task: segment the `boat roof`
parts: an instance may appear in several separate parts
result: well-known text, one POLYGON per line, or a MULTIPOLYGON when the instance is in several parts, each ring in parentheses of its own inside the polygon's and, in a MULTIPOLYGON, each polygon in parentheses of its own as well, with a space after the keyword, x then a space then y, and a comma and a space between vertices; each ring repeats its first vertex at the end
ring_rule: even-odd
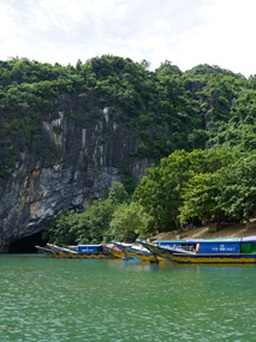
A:
POLYGON ((240 242, 241 240, 241 238, 234 237, 236 238, 208 238, 192 239, 188 239, 185 241, 190 242, 197 242, 201 243, 203 242, 212 243, 216 242, 219 243, 236 242, 240 242))
POLYGON ((80 244, 76 247, 100 247, 103 245, 99 244, 80 244))
POLYGON ((252 236, 243 237, 223 238, 194 238, 180 239, 167 240, 155 240, 154 243, 200 243, 229 243, 248 242, 255 242, 256 244, 256 235, 252 236))
POLYGON ((238 242, 245 241, 247 242, 252 241, 256 241, 256 236, 251 236, 247 237, 243 237, 224 238, 190 238, 178 240, 157 240, 153 242, 156 243, 199 243, 206 242, 208 243, 212 243, 216 242, 219 243, 238 242))
POLYGON ((176 239, 170 240, 166 239, 168 240, 156 240, 152 242, 155 243, 160 243, 158 242, 167 243, 179 243, 184 242, 184 243, 188 241, 189 240, 183 239, 176 239))
POLYGON ((242 238, 242 242, 256 242, 256 236, 246 236, 248 237, 244 237, 242 238))
POLYGON ((123 242, 113 241, 113 244, 117 245, 118 247, 118 245, 126 247, 130 247, 134 244, 133 243, 129 243, 123 242))

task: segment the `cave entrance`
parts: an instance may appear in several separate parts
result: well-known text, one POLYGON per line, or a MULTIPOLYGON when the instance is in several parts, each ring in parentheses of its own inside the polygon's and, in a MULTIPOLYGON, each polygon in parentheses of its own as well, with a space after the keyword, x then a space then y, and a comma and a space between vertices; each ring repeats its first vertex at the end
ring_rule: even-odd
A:
POLYGON ((11 243, 10 244, 8 253, 12 254, 21 253, 35 253, 37 252, 37 248, 36 250, 35 245, 45 246, 46 242, 43 238, 42 235, 43 231, 39 232, 30 236, 15 241, 11 243))

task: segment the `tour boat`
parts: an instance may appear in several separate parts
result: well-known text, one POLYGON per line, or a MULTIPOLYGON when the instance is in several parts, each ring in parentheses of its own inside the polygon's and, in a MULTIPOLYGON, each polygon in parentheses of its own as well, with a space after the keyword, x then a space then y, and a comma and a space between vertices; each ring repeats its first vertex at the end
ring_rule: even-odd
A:
POLYGON ((194 239, 183 240, 180 245, 177 239, 177 246, 170 247, 143 241, 137 241, 143 246, 148 249, 154 254, 172 262, 183 263, 209 263, 207 264, 220 263, 240 264, 249 263, 256 263, 256 236, 248 236, 250 237, 236 238, 206 239, 194 239))
POLYGON ((156 263, 160 261, 164 261, 166 260, 160 257, 156 257, 156 255, 152 253, 146 248, 141 245, 135 243, 131 244, 127 244, 114 242, 115 245, 125 253, 125 260, 135 260, 153 263, 156 263))
POLYGON ((35 247, 39 253, 45 254, 49 255, 54 253, 54 252, 51 248, 47 247, 43 247, 36 245, 35 247))
POLYGON ((129 260, 133 259, 132 260, 136 259, 139 260, 134 256, 130 255, 128 251, 128 248, 132 247, 133 245, 132 243, 118 242, 114 241, 113 243, 118 249, 124 253, 123 261, 124 260, 129 260))
POLYGON ((109 251, 105 249, 103 245, 99 244, 80 244, 76 246, 66 246, 66 247, 55 245, 56 244, 47 243, 47 247, 34 246, 38 249, 38 251, 55 258, 67 258, 92 259, 107 258, 111 257, 109 251))
POLYGON ((108 251, 114 258, 120 259, 124 259, 125 257, 125 253, 116 246, 113 244, 103 244, 104 249, 108 251))

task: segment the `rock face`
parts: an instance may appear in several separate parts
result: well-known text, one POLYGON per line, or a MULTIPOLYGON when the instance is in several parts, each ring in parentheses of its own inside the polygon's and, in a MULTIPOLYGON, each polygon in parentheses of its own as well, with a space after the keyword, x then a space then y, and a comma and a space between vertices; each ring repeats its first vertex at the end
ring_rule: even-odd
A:
POLYGON ((144 174, 146 168, 150 166, 150 160, 135 158, 130 156, 140 142, 135 133, 128 129, 114 113, 111 108, 98 108, 94 118, 88 118, 88 114, 70 99, 66 97, 59 101, 60 105, 56 105, 52 113, 43 116, 40 125, 43 144, 35 149, 32 141, 30 147, 20 149, 17 153, 16 164, 8 169, 9 177, 0 179, 0 252, 8 252, 8 247, 10 243, 43 230, 50 218, 65 208, 76 208, 82 211, 86 206, 89 199, 102 197, 113 181, 122 181, 122 176, 124 172, 135 177, 138 181, 144 174), (44 150, 44 154, 39 151, 44 150))

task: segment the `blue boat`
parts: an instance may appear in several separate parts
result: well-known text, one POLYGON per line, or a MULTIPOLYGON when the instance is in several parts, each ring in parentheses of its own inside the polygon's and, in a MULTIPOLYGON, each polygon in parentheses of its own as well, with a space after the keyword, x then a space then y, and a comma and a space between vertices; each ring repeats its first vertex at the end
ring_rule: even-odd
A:
POLYGON ((177 250, 182 249, 188 251, 193 251, 191 250, 195 249, 195 245, 198 240, 199 239, 188 240, 185 239, 181 240, 156 240, 155 239, 154 244, 159 246, 172 248, 177 250))
POLYGON ((248 237, 239 238, 203 239, 191 239, 185 240, 186 244, 184 246, 184 240, 176 246, 169 247, 159 244, 150 243, 143 241, 137 241, 157 256, 164 258, 169 261, 173 262, 182 263, 226 263, 234 264, 256 263, 256 236, 250 236, 248 237))
POLYGON ((104 247, 102 244, 80 244, 76 246, 59 246, 54 244, 48 243, 47 242, 47 247, 34 246, 38 249, 38 251, 52 257, 57 258, 62 258, 89 259, 110 258, 111 256, 110 252, 106 249, 104 247))

